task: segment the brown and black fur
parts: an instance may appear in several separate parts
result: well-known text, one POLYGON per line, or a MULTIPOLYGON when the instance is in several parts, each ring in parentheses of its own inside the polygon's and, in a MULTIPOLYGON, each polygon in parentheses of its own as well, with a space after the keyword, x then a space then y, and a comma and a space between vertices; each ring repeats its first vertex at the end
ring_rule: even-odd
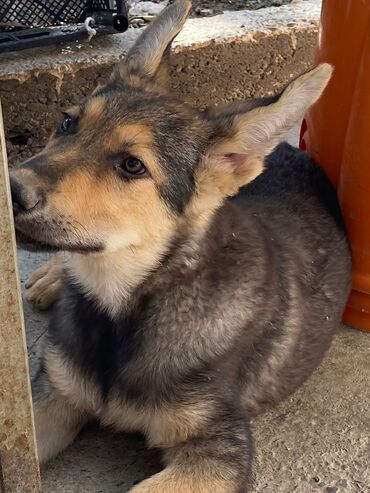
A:
POLYGON ((324 175, 307 154, 279 141, 319 97, 330 77, 331 67, 323 64, 295 81, 280 96, 249 104, 198 111, 174 99, 165 88, 168 46, 183 24, 190 6, 187 1, 176 1, 147 30, 114 73, 108 85, 98 89, 78 107, 72 108, 44 151, 12 172, 11 180, 18 240, 25 248, 67 251, 64 262, 57 258, 30 277, 28 295, 45 307, 58 297, 47 335, 41 368, 33 384, 36 429, 40 462, 44 462, 64 449, 88 420, 96 418, 118 429, 144 432, 149 446, 163 449, 164 470, 131 489, 132 493, 243 493, 251 491, 253 448, 249 418, 293 392, 320 363, 341 320, 350 285, 350 255, 335 192, 324 175), (134 176, 126 167, 130 155, 145 164, 134 176))

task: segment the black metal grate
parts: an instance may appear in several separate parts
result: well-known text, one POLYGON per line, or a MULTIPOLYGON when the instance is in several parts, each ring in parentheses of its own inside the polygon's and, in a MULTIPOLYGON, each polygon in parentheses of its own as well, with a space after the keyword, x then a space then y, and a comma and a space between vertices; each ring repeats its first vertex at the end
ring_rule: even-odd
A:
POLYGON ((108 0, 2 0, 0 7, 0 30, 14 30, 35 27, 39 27, 60 26, 66 24, 75 24, 83 22, 90 12, 99 12, 106 11, 110 12, 120 10, 120 2, 108 0))
POLYGON ((43 45, 54 44, 63 41, 76 41, 86 38, 91 39, 91 31, 99 35, 125 31, 129 24, 126 0, 0 0, 0 53, 25 49, 43 45), (86 26, 86 18, 91 18, 86 26))

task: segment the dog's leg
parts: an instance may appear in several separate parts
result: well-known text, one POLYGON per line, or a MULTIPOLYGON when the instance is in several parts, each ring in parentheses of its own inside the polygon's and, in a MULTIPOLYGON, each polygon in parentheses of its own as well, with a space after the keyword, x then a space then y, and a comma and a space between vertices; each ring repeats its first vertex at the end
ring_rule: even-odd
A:
POLYGON ((252 455, 252 442, 249 424, 245 418, 237 417, 231 415, 225 416, 223 421, 214 422, 201 437, 191 439, 184 443, 166 449, 164 458, 167 466, 164 470, 135 486, 129 493, 245 493, 250 491, 252 455))
POLYGON ((53 255, 52 259, 45 263, 39 268, 33 272, 26 282, 26 299, 36 304, 38 308, 44 310, 49 308, 58 298, 62 285, 63 259, 63 254, 59 254, 53 255))
POLYGON ((59 394, 57 390, 52 387, 45 371, 41 370, 36 377, 32 384, 32 389, 34 404, 34 412, 36 435, 37 446, 39 462, 43 463, 55 456, 70 444, 71 444, 82 427, 88 421, 89 416, 69 403, 65 397, 59 394))

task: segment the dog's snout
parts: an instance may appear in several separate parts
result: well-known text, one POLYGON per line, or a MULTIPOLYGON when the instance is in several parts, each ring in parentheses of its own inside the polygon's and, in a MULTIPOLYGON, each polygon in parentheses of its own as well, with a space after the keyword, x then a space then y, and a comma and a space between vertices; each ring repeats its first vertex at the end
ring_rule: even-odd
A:
POLYGON ((29 212, 37 207, 41 200, 41 196, 37 189, 33 186, 24 184, 11 177, 10 181, 12 198, 14 215, 16 215, 22 212, 29 212))

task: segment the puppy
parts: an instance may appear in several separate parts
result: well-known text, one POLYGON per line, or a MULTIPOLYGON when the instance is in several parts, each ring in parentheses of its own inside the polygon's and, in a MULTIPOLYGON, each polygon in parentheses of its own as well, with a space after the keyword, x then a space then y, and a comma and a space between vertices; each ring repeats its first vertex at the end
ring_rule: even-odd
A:
POLYGON ((33 280, 46 286, 49 274, 53 281, 51 301, 55 298, 63 274, 63 286, 46 337, 41 368, 33 384, 37 444, 40 462, 45 462, 68 446, 88 419, 97 418, 106 426, 144 433, 149 446, 163 449, 164 470, 131 489, 132 493, 243 493, 251 491, 253 448, 249 418, 292 393, 320 363, 339 324, 350 288, 350 255, 336 194, 325 176, 307 154, 280 142, 322 93, 333 71, 326 63, 297 79, 279 96, 251 104, 232 105, 200 112, 177 100, 167 88, 168 48, 184 23, 191 4, 180 0, 171 5, 146 29, 127 56, 113 71, 110 82, 67 112, 44 151, 10 173, 18 243, 28 249, 70 252, 63 270, 55 261, 33 280))

